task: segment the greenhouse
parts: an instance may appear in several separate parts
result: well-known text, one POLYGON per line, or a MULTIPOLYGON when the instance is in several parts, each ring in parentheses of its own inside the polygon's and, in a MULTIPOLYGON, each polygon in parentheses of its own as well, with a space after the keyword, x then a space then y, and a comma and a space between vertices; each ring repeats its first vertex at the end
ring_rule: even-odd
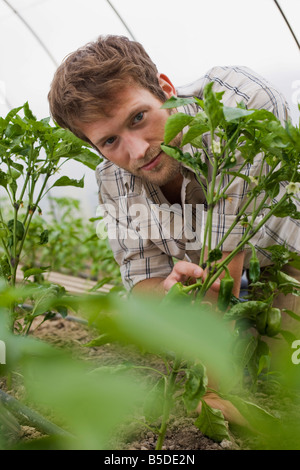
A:
POLYGON ((0 73, 0 450, 101 450, 103 464, 200 464, 200 450, 299 450, 300 322, 300 5, 298 0, 211 0, 171 1, 144 3, 133 0, 0 0, 1 69, 0 73))

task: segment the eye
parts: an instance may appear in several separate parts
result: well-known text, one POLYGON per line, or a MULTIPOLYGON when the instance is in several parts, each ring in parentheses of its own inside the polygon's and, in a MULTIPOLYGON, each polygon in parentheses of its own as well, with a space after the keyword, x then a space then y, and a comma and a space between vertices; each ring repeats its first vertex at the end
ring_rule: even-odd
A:
POLYGON ((114 143, 115 139, 115 137, 111 137, 107 139, 104 143, 104 145, 112 145, 114 143))
POLYGON ((133 122, 134 124, 139 122, 143 119, 144 115, 144 112, 140 112, 134 117, 133 122))

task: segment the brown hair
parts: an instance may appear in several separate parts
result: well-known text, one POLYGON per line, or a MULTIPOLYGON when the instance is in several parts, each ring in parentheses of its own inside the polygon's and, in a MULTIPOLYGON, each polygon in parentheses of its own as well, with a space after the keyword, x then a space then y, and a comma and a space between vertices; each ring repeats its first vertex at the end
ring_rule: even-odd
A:
POLYGON ((163 102, 166 98, 163 91, 159 85, 156 66, 152 61, 141 44, 122 36, 108 35, 110 36, 100 36, 95 42, 91 42, 67 56, 55 73, 48 96, 52 118, 62 127, 68 129, 83 140, 88 140, 82 133, 77 125, 81 122, 91 122, 100 117, 109 114, 109 109, 113 105, 116 91, 120 90, 124 86, 133 82, 142 87, 147 89, 163 102))

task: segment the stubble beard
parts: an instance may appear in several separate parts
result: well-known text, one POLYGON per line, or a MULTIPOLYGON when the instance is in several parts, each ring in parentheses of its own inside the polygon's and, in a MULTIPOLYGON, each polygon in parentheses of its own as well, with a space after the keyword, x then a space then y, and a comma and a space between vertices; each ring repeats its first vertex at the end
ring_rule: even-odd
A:
MULTIPOLYGON (((169 183, 176 178, 180 172, 180 169, 182 164, 174 158, 162 152, 161 160, 157 166, 151 170, 144 171, 140 168, 132 168, 130 171, 133 175, 141 177, 142 179, 151 183, 159 186, 163 186, 169 183)), ((145 157, 143 164, 145 165, 152 161, 161 151, 161 146, 149 149, 145 157)), ((182 139, 182 135, 178 135, 170 142, 169 146, 179 147, 182 139)))

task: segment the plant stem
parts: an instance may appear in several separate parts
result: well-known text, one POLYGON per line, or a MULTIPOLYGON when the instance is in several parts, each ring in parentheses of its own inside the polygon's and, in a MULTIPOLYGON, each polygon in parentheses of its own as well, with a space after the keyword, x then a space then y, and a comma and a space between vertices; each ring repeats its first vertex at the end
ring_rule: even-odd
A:
MULTIPOLYGON (((229 263, 234 257, 243 247, 254 236, 280 206, 280 205, 284 203, 289 196, 286 193, 281 199, 277 205, 272 208, 268 213, 258 224, 254 230, 250 235, 248 235, 251 228, 251 226, 249 226, 243 237, 241 241, 238 245, 227 257, 222 260, 222 262, 218 264, 218 268, 215 274, 211 277, 206 278, 202 286, 201 291, 206 292, 211 286, 219 276, 223 270, 223 267, 229 263)), ((198 287, 199 283, 197 283, 192 286, 198 287)), ((259 205, 258 211, 260 210, 261 204, 259 205)))
POLYGON ((38 430, 49 435, 57 435, 67 437, 72 437, 71 434, 66 431, 55 424, 45 419, 45 418, 21 403, 13 397, 0 390, 0 402, 13 414, 22 422, 27 425, 35 427, 38 430))
POLYGON ((16 281, 16 273, 18 264, 17 253, 17 246, 16 248, 17 240, 17 221, 18 210, 15 204, 14 205, 14 216, 13 237, 13 255, 11 261, 12 272, 11 275, 11 285, 15 287, 16 281))
MULTIPOLYGON (((34 212, 35 211, 31 210, 30 211, 31 205, 29 204, 27 212, 24 223, 24 226, 26 222, 26 225, 24 235, 19 246, 18 255, 18 259, 20 259, 20 257, 23 247, 24 243, 26 239, 27 235, 34 212)), ((43 195, 44 190, 46 186, 49 176, 48 174, 44 181, 38 196, 36 200, 35 204, 31 204, 35 207, 38 205, 43 195)))
POLYGON ((181 364, 181 359, 175 359, 171 374, 167 377, 165 387, 164 401, 162 421, 160 429, 158 434, 158 438, 155 450, 161 450, 163 445, 168 424, 171 409, 172 405, 171 403, 174 392, 175 384, 176 380, 181 364))
MULTIPOLYGON (((202 246, 205 247, 207 238, 208 238, 208 249, 210 252, 211 243, 212 221, 214 203, 214 199, 215 183, 217 175, 218 169, 218 158, 214 155, 213 171, 211 185, 210 193, 207 192, 208 197, 207 204, 208 202, 207 218, 205 226, 204 235, 202 243, 202 246)), ((200 265, 202 265, 204 261, 204 251, 202 248, 200 258, 200 265)))

